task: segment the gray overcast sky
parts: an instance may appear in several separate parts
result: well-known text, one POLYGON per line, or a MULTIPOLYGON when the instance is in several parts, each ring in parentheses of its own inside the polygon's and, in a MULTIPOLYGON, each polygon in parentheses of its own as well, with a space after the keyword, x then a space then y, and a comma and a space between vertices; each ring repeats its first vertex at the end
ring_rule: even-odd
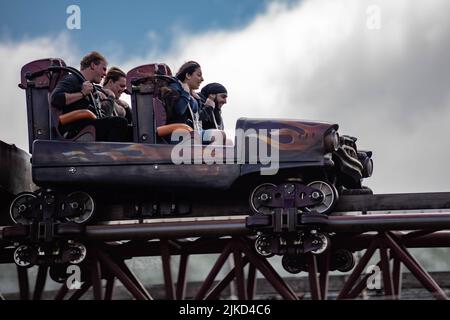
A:
MULTIPOLYGON (((448 87, 450 78, 450 21, 446 15, 450 10, 450 2, 446 0, 372 0, 308 0, 297 2, 275 1, 265 9, 257 10, 241 24, 207 26, 203 29, 179 33, 164 51, 148 49, 134 53, 132 48, 118 48, 130 54, 112 56, 109 62, 127 70, 138 65, 153 62, 167 62, 174 71, 185 61, 193 59, 201 62, 206 82, 218 81, 225 84, 229 92, 229 101, 224 110, 226 128, 232 129, 237 117, 275 117, 320 120, 339 123, 341 134, 348 134, 358 137, 359 148, 373 150, 375 166, 374 176, 365 182, 377 193, 428 191, 450 191, 450 170, 447 163, 450 155, 449 141, 450 99, 448 87)), ((51 36, 45 34, 30 36, 26 39, 10 39, 0 41, 1 88, 3 116, 0 120, 0 136, 2 140, 27 149, 27 131, 24 93, 18 89, 20 67, 31 60, 52 56, 62 57, 68 63, 77 66, 84 49, 66 29, 51 36)))

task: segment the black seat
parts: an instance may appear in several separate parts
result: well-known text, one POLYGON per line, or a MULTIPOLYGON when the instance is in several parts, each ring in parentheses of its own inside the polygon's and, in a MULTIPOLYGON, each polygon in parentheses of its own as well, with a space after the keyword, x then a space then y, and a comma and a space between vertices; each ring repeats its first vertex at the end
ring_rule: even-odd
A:
MULTIPOLYGON (((32 143, 36 140, 67 140, 60 132, 58 128, 61 120, 67 123, 85 118, 93 118, 91 114, 80 112, 62 115, 62 111, 51 105, 50 97, 58 82, 62 80, 70 71, 62 59, 50 58, 33 61, 22 67, 20 88, 26 90, 27 102, 27 109, 29 133, 29 151, 32 152, 32 143)), ((95 141, 95 128, 92 126, 87 126, 78 134, 68 140, 77 141, 95 141)))
MULTIPOLYGON (((78 141, 96 141, 96 135, 95 128, 93 125, 89 125, 80 130, 74 137, 67 138, 67 134, 62 134, 59 129, 60 125, 64 125, 85 119, 96 119, 95 114, 88 110, 78 110, 63 114, 61 109, 55 106, 51 102, 51 96, 59 81, 60 81, 68 74, 68 70, 60 70, 50 71, 50 78, 48 99, 50 107, 51 129, 52 139, 78 141)), ((55 66, 65 67, 65 64, 59 65, 52 65, 55 66)))
POLYGON ((181 130, 189 132, 193 132, 192 128, 186 124, 182 123, 177 123, 167 124, 167 114, 166 109, 161 100, 155 97, 153 100, 153 105, 155 124, 157 138, 157 142, 170 143, 172 133, 177 130, 181 130))
POLYGON ((134 68, 127 73, 127 92, 131 94, 132 108, 134 124, 134 141, 146 143, 169 143, 171 133, 178 129, 186 130, 190 132, 193 130, 188 125, 180 123, 172 124, 167 124, 167 113, 161 98, 163 88, 168 88, 169 83, 173 81, 171 70, 166 64, 149 64, 134 68))

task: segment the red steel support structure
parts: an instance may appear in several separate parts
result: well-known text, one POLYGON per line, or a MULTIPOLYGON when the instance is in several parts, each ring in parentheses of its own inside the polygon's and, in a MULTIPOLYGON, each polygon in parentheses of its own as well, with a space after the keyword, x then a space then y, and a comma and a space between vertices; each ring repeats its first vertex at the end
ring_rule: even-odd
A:
MULTIPOLYGON (((187 272, 195 260, 192 256, 199 254, 218 254, 217 259, 202 283, 191 295, 198 299, 215 299, 226 297, 223 292, 233 281, 237 299, 254 299, 258 294, 256 277, 257 271, 271 284, 281 298, 292 300, 304 298, 306 292, 296 292, 279 274, 267 259, 258 255, 254 249, 254 235, 246 228, 245 217, 236 216, 206 219, 179 219, 128 224, 98 225, 87 226, 81 240, 87 245, 88 256, 83 264, 83 283, 78 290, 68 290, 67 285, 63 283, 53 299, 81 299, 91 287, 94 299, 113 299, 116 280, 122 283, 133 299, 148 300, 155 298, 149 290, 151 284, 144 284, 124 262, 129 258, 147 256, 160 256, 163 268, 165 293, 164 299, 182 299, 187 296, 186 287, 187 272), (172 256, 180 256, 178 274, 174 274, 172 256), (234 262, 232 270, 224 267, 230 258, 234 262), (217 280, 218 272, 227 270, 223 279, 217 280), (124 243, 117 243, 118 240, 130 240, 124 243), (107 282, 103 287, 102 280, 107 282)), ((321 255, 308 254, 307 272, 309 277, 310 299, 329 299, 328 287, 331 249, 344 248, 353 252, 364 252, 337 295, 337 299, 354 299, 360 297, 366 287, 371 274, 365 274, 369 262, 379 251, 379 261, 375 263, 381 272, 383 290, 386 299, 401 299, 402 277, 401 266, 406 267, 425 289, 437 299, 447 299, 447 295, 441 287, 409 252, 408 248, 450 247, 450 222, 450 212, 441 213, 354 215, 328 216, 319 221, 321 230, 334 234, 331 238, 331 247, 321 255)), ((50 266, 40 266, 31 297, 27 269, 17 267, 20 299, 41 299, 50 266)), ((2 229, 3 247, 0 257, 1 263, 11 263, 13 249, 6 240, 13 234, 27 233, 24 226, 15 226, 2 229)), ((72 231, 70 226, 60 225, 55 231, 61 236, 70 235, 72 231)))

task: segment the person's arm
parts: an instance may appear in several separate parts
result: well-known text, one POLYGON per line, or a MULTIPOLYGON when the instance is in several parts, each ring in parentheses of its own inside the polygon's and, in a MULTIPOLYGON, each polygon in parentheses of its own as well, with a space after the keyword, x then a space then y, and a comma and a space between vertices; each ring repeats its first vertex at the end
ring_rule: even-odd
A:
POLYGON ((105 116, 108 117, 114 116, 115 102, 115 96, 113 92, 109 89, 105 88, 98 88, 98 93, 100 101, 100 106, 103 111, 105 116))
POLYGON ((69 105, 82 99, 86 97, 93 89, 93 84, 87 81, 82 84, 80 91, 77 90, 77 87, 79 87, 79 83, 74 78, 67 77, 60 81, 53 92, 51 98, 51 103, 55 106, 62 109, 64 106, 69 105))
POLYGON ((199 116, 199 120, 201 121, 203 130, 214 129, 216 129, 213 118, 212 119, 213 109, 210 105, 204 104, 203 105, 200 109, 199 116))
POLYGON ((207 100, 202 101, 206 107, 207 106, 212 107, 214 110, 215 106, 215 101, 214 103, 216 96, 215 94, 211 94, 205 99, 207 100))
POLYGON ((66 104, 66 93, 68 92, 72 92, 73 96, 68 98, 73 101, 76 97, 73 97, 76 95, 78 95, 78 100, 81 99, 82 94, 80 92, 76 93, 73 93, 74 91, 74 84, 75 86, 73 79, 68 76, 67 76, 59 82, 55 88, 51 96, 51 104, 58 108, 62 109, 66 104))
POLYGON ((72 93, 65 93, 65 104, 68 105, 80 100, 84 98, 90 94, 93 90, 94 88, 92 83, 88 81, 84 81, 86 82, 83 82, 82 87, 80 92, 72 93))
POLYGON ((174 105, 174 111, 177 116, 181 116, 184 115, 187 109, 188 104, 190 100, 190 96, 189 93, 182 89, 180 85, 178 83, 178 85, 174 83, 169 85, 171 88, 176 90, 180 93, 180 97, 179 98, 174 105))
POLYGON ((131 109, 127 102, 119 99, 116 102, 122 107, 125 109, 125 118, 127 119, 128 123, 128 124, 132 124, 132 114, 131 109))
POLYGON ((132 124, 133 123, 132 119, 132 115, 131 108, 127 107, 129 108, 125 108, 126 114, 125 118, 127 119, 128 124, 132 124))
POLYGON ((115 103, 114 99, 110 97, 107 98, 102 100, 101 101, 101 108, 103 111, 105 116, 110 117, 114 115, 115 103))
POLYGON ((60 106, 62 107, 66 105, 69 105, 82 99, 86 97, 85 96, 82 92, 77 92, 75 93, 64 93, 64 103, 60 106))

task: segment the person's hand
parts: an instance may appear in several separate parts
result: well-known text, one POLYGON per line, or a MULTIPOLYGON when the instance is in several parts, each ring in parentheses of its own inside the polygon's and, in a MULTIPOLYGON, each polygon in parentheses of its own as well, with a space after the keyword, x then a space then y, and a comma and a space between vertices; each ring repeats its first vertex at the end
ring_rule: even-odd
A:
POLYGON ((205 103, 206 106, 209 106, 213 108, 214 110, 215 106, 215 101, 216 95, 214 94, 210 94, 206 100, 205 103))
POLYGON ((208 106, 214 109, 215 107, 215 102, 209 98, 205 101, 204 105, 207 106, 208 106))
POLYGON ((88 81, 84 81, 86 82, 83 82, 81 91, 84 96, 85 96, 92 92, 94 88, 92 83, 88 81))
POLYGON ((190 93, 190 89, 188 85, 186 83, 182 82, 181 87, 182 85, 183 90, 187 92, 188 93, 190 93))
POLYGON ((129 106, 128 103, 122 100, 119 99, 115 101, 116 103, 126 109, 130 107, 129 106))

